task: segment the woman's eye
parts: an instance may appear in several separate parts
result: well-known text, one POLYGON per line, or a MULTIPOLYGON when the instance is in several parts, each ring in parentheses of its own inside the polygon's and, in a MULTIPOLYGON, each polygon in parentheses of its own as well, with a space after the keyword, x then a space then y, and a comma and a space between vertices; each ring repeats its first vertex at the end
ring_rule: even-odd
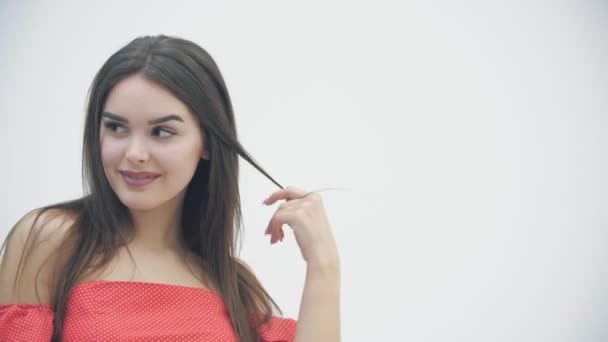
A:
POLYGON ((125 128, 120 124, 113 122, 105 122, 104 124, 106 128, 107 128, 110 130, 115 133, 121 133, 123 132, 125 128))
POLYGON ((160 127, 157 127, 153 129, 153 135, 162 138, 167 138, 173 136, 174 134, 173 132, 164 128, 160 127))

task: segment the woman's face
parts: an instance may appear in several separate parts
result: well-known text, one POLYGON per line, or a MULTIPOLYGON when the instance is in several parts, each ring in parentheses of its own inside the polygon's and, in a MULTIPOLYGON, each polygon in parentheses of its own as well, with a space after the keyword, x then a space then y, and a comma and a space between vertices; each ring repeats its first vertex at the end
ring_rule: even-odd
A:
POLYGON ((171 202, 182 201, 187 186, 192 178, 201 157, 205 158, 202 133, 197 121, 186 105, 164 88, 140 75, 136 74, 123 79, 115 85, 108 96, 103 109, 100 138, 102 160, 105 174, 111 186, 124 205, 133 210, 149 210, 171 202))

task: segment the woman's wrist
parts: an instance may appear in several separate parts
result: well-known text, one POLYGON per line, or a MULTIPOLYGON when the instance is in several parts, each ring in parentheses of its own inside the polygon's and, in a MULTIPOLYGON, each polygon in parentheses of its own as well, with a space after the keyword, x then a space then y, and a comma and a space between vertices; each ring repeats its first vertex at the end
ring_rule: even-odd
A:
POLYGON ((314 274, 323 274, 327 275, 334 274, 339 274, 340 270, 340 259, 337 251, 333 251, 333 252, 321 254, 307 261, 307 272, 314 274))

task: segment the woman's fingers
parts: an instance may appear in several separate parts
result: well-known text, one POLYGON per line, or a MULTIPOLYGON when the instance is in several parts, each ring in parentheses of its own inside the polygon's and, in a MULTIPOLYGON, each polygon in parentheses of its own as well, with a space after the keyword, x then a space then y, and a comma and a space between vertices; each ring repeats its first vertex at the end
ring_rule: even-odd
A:
POLYGON ((296 208, 300 205, 299 199, 308 194, 305 191, 294 187, 285 187, 285 188, 275 192, 268 197, 263 203, 267 205, 271 205, 280 200, 285 200, 286 202, 282 203, 277 209, 265 231, 265 235, 271 235, 271 244, 275 243, 283 240, 285 235, 283 229, 283 225, 289 223, 289 211, 296 208))
POLYGON ((324 267, 328 260, 338 260, 337 251, 335 243, 321 197, 317 192, 309 192, 293 187, 287 187, 274 193, 264 200, 264 204, 269 205, 281 200, 286 200, 278 208, 271 219, 265 233, 271 236, 271 245, 284 239, 283 225, 287 224, 293 231, 295 239, 305 261, 313 267, 324 267))
POLYGON ((283 225, 288 224, 292 221, 291 218, 296 210, 282 209, 284 210, 277 211, 271 219, 267 228, 265 232, 266 235, 271 235, 271 244, 273 244, 284 239, 284 234, 283 225))
POLYGON ((293 199, 297 199, 303 197, 308 194, 306 191, 290 186, 275 192, 262 202, 267 205, 270 205, 274 203, 279 200, 285 200, 289 201, 293 199))

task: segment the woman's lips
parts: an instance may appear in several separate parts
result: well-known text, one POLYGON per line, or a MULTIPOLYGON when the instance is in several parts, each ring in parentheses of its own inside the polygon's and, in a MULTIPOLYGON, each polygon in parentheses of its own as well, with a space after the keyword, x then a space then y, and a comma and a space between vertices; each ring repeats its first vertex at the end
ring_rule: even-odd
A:
POLYGON ((128 186, 138 188, 143 187, 151 183, 161 175, 156 173, 150 172, 143 172, 123 171, 119 171, 123 179, 128 186))

